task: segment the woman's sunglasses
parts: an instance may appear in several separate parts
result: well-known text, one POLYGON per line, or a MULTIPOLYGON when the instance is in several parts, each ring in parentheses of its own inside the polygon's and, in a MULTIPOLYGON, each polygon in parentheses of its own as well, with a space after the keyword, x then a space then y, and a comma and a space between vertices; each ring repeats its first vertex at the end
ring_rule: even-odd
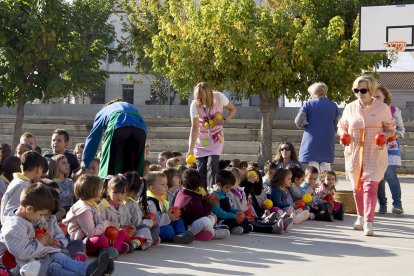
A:
POLYGON ((353 89, 354 93, 358 94, 356 93, 366 94, 368 91, 369 90, 365 88, 359 89, 355 88, 353 89))
POLYGON ((286 148, 281 148, 280 151, 290 151, 290 148, 288 147, 284 147, 286 148))

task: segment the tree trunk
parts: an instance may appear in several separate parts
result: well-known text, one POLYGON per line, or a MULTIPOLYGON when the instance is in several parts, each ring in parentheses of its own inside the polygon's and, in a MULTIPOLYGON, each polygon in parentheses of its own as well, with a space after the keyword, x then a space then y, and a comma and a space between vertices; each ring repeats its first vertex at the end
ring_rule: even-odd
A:
POLYGON ((278 97, 269 95, 265 92, 260 95, 260 106, 259 106, 261 114, 261 128, 260 133, 261 139, 259 147, 259 151, 258 162, 262 169, 265 163, 265 162, 273 160, 272 154, 273 156, 272 143, 272 127, 274 116, 278 108, 278 97))
POLYGON ((22 129, 24 117, 24 107, 25 103, 24 98, 24 89, 20 88, 18 92, 19 96, 17 106, 16 118, 15 125, 15 129, 13 139, 13 144, 14 148, 19 144, 19 140, 22 133, 22 129))

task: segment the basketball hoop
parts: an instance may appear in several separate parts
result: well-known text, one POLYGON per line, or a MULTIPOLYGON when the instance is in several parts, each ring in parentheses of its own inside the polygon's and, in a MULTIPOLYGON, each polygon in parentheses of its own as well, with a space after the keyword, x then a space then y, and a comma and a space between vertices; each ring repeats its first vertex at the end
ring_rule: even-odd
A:
POLYGON ((387 57, 393 62, 394 62, 398 61, 399 55, 399 53, 404 51, 406 47, 407 43, 402 41, 390 41, 388 42, 384 42, 384 48, 386 49, 387 53, 387 57))

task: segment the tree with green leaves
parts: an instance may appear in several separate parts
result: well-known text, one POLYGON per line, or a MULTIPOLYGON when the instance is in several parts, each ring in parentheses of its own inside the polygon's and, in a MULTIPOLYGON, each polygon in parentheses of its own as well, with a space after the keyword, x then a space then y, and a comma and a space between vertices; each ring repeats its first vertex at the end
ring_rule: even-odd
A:
POLYGON ((99 0, 74 0, 71 4, 64 0, 0 0, 0 105, 12 106, 17 105, 16 121, 13 144, 16 145, 22 130, 25 103, 38 99, 42 100, 56 98, 69 95, 74 91, 84 90, 95 85, 101 84, 106 76, 105 71, 99 68, 100 62, 106 56, 106 47, 112 36, 113 31, 108 29, 107 20, 112 11, 111 1, 99 0))
POLYGON ((302 0, 298 1, 278 0, 263 1, 259 4, 252 0, 199 0, 171 0, 167 1, 141 0, 139 7, 134 0, 123 0, 124 8, 130 15, 132 35, 147 38, 141 44, 139 56, 150 59, 153 71, 163 74, 170 79, 174 89, 187 96, 196 83, 203 81, 210 83, 214 88, 233 91, 246 99, 255 94, 260 96, 260 110, 262 115, 260 148, 258 161, 262 164, 272 158, 272 124, 278 105, 278 97, 284 95, 290 99, 307 99, 307 86, 314 82, 323 80, 329 87, 329 98, 338 101, 349 100, 350 95, 346 92, 357 75, 363 70, 370 70, 384 59, 384 54, 358 53, 358 18, 359 4, 379 1, 333 0, 302 0))

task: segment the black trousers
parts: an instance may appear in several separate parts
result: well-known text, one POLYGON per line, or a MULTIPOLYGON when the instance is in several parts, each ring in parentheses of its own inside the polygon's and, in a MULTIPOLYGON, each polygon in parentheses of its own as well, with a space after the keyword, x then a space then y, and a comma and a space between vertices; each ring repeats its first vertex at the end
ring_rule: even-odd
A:
POLYGON ((142 130, 135 127, 130 126, 128 127, 123 127, 119 128, 114 131, 111 143, 110 150, 110 157, 108 171, 108 175, 114 175, 117 173, 124 173, 130 171, 137 171, 142 176, 142 171, 144 159, 143 157, 144 155, 146 139, 146 133, 142 130))

